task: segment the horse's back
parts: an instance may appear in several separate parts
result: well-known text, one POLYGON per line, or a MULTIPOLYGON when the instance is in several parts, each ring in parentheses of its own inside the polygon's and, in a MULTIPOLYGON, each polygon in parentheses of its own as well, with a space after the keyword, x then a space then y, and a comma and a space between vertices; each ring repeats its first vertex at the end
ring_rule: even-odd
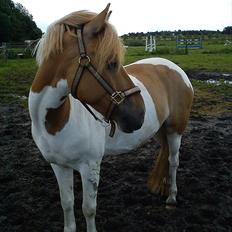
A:
POLYGON ((132 75, 142 82, 147 89, 153 100, 157 110, 157 114, 161 125, 165 122, 170 125, 175 132, 182 133, 185 128, 186 127, 193 98, 193 88, 187 76, 183 70, 178 66, 172 62, 168 60, 161 58, 148 58, 137 62, 130 65, 126 66, 126 71, 131 75, 132 75))
MULTIPOLYGON (((149 64, 153 65, 157 68, 159 66, 163 66, 172 70, 178 73, 181 78, 185 83, 187 86, 193 90, 193 88, 190 81, 189 80, 185 72, 177 65, 171 61, 163 58, 158 58, 159 57, 155 58, 149 58, 140 60, 130 65, 136 64, 149 64)), ((128 67, 131 65, 126 66, 128 67)))

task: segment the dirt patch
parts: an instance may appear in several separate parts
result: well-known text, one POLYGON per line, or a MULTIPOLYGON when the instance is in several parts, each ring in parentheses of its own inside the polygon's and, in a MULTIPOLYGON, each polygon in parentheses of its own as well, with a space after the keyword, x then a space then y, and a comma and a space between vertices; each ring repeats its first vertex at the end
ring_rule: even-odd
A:
POLYGON ((206 81, 211 79, 212 80, 223 80, 221 79, 228 81, 232 81, 232 73, 222 72, 215 72, 199 71, 188 71, 187 74, 189 78, 197 80, 201 80, 206 81))
MULTIPOLYGON (((174 210, 165 209, 164 198, 152 194, 147 190, 146 183, 149 171, 152 165, 154 156, 157 152, 159 146, 153 138, 146 145, 131 153, 119 156, 106 156, 102 162, 101 177, 99 189, 97 215, 96 219, 98 231, 117 232, 139 232, 206 231, 212 232, 225 231, 232 231, 232 190, 231 186, 232 170, 231 148, 232 144, 232 113, 226 115, 208 118, 195 116, 191 118, 189 126, 183 138, 177 181, 179 189, 178 198, 178 207, 174 210)), ((63 215, 60 205, 58 188, 55 177, 49 165, 42 157, 32 140, 30 130, 30 122, 27 110, 17 106, 10 107, 0 107, 0 222, 0 232, 7 232, 36 232, 40 231, 47 232, 63 231, 63 215)), ((77 172, 75 178, 75 210, 77 221, 78 231, 85 231, 85 221, 81 211, 81 181, 77 172)))

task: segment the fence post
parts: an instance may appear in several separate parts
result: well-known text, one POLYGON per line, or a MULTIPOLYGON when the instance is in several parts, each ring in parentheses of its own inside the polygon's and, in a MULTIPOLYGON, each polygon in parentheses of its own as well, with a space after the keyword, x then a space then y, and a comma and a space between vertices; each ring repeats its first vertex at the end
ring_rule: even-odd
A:
POLYGON ((7 43, 3 42, 2 41, 2 45, 0 47, 0 59, 2 56, 4 60, 7 60, 7 43))
POLYGON ((187 56, 188 52, 188 40, 187 39, 183 40, 185 41, 185 53, 187 56))

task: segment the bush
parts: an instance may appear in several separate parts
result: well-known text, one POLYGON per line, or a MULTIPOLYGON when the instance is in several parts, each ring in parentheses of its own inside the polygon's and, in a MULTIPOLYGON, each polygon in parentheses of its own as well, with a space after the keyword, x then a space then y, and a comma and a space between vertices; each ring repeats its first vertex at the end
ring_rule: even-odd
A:
POLYGON ((126 39, 125 41, 124 39, 124 44, 128 46, 145 46, 145 42, 143 40, 133 39, 126 39))

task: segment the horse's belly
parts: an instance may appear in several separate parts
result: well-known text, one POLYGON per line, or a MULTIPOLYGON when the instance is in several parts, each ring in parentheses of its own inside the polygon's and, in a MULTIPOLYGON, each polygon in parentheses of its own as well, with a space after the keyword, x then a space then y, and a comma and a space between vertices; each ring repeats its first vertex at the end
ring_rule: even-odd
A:
POLYGON ((132 76, 130 76, 133 81, 135 85, 139 86, 141 90, 141 94, 143 98, 145 106, 146 111, 145 114, 144 122, 142 126, 139 130, 135 131, 132 133, 128 134, 121 131, 117 128, 114 137, 112 138, 108 136, 109 132, 106 133, 106 141, 105 154, 120 154, 128 152, 135 149, 144 143, 156 133, 160 127, 159 121, 158 119, 156 110, 155 105, 151 97, 145 87, 142 83, 132 76))
POLYGON ((115 133, 114 138, 108 138, 106 142, 105 152, 106 156, 107 154, 114 155, 126 153, 133 150, 137 148, 143 144, 157 132, 158 128, 158 127, 148 125, 149 124, 144 123, 144 126, 140 129, 130 134, 128 134, 124 133, 117 129, 115 133))

